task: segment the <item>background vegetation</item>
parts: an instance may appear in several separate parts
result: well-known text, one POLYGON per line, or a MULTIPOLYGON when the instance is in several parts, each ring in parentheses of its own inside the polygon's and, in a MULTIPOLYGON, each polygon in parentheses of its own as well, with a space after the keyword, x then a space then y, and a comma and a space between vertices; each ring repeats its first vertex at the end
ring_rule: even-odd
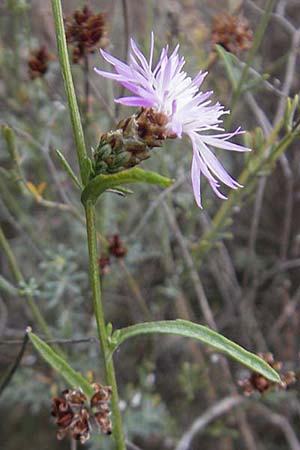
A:
MULTIPOLYGON (((250 155, 220 153, 222 160, 237 178, 242 172, 245 188, 230 194, 229 200, 223 204, 203 183, 204 211, 199 210, 194 203, 189 176, 191 157, 190 143, 184 139, 174 141, 155 151, 142 166, 175 179, 174 186, 165 190, 140 186, 125 200, 118 195, 106 194, 99 200, 98 228, 103 239, 103 252, 109 254, 107 240, 117 233, 128 252, 120 256, 109 255, 110 265, 98 269, 103 272, 103 295, 107 317, 117 328, 142 321, 183 318, 210 326, 254 352, 272 352, 285 371, 299 372, 300 237, 299 233, 300 169, 299 138, 295 131, 299 115, 296 95, 299 91, 300 4, 297 0, 275 1, 272 14, 264 14, 268 1, 167 0, 163 2, 131 0, 97 1, 88 3, 95 12, 105 11, 107 31, 106 49, 122 59, 126 59, 128 36, 133 36, 147 53, 151 29, 155 31, 157 56, 162 45, 180 42, 188 73, 195 74, 201 68, 210 70, 204 88, 214 90, 214 97, 233 110, 230 128, 240 125, 249 132, 246 139, 254 149, 250 155), (225 11, 246 17, 255 37, 249 50, 216 47, 212 29, 214 18, 225 11), (259 29, 262 20, 266 20, 267 30, 259 29)), ((89 283, 85 227, 81 220, 78 192, 61 167, 55 149, 60 148, 76 172, 76 155, 57 56, 50 2, 17 0, 7 0, 0 3, 0 122, 14 130, 15 146, 10 146, 6 134, 0 141, 0 226, 15 258, 15 265, 0 251, 0 375, 4 376, 18 354, 26 326, 30 324, 43 337, 45 332, 32 316, 31 299, 39 306, 50 332, 73 366, 99 382, 99 356, 89 283), (46 74, 32 80, 27 62, 42 44, 50 55, 46 74)), ((249 376, 246 370, 194 342, 176 337, 130 339, 115 356, 125 426, 129 439, 143 450, 254 449, 300 449, 299 419, 300 415, 299 380, 288 391, 273 391, 245 399, 237 381, 249 376)), ((67 439, 58 443, 49 413, 51 398, 66 386, 28 345, 19 368, 0 396, 0 447, 6 450, 29 449, 75 449, 67 439)), ((96 75, 92 68, 106 65, 96 52, 72 67, 89 147, 97 145, 100 136, 130 114, 113 102, 121 89, 96 75)), ((110 438, 94 435, 86 449, 112 449, 110 438)), ((83 5, 81 1, 65 0, 63 6, 66 18, 83 5)))

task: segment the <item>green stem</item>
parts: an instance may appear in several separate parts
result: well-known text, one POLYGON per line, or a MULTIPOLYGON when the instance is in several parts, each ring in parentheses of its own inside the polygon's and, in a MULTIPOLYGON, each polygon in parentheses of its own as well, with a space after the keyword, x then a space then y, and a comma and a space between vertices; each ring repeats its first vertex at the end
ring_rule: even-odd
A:
MULTIPOLYGON (((7 258, 9 263, 10 267, 15 279, 18 283, 25 282, 24 278, 20 270, 14 255, 4 234, 0 226, 0 243, 7 258)), ((25 297, 28 303, 30 309, 33 316, 40 328, 48 339, 51 339, 51 334, 47 324, 33 298, 30 294, 26 294, 25 297)))
POLYGON ((124 439, 121 416, 119 408, 118 392, 113 361, 108 346, 108 339, 105 322, 101 294, 101 289, 98 262, 97 237, 95 213, 95 208, 92 202, 88 201, 85 206, 86 216, 90 269, 91 284, 93 293, 94 311, 96 318, 99 338, 102 349, 106 381, 112 388, 112 410, 114 418, 113 427, 113 432, 115 440, 117 446, 117 450, 126 450, 124 439))
MULTIPOLYGON (((88 243, 90 267, 91 286, 92 286, 94 306, 94 313, 96 318, 99 338, 102 350, 106 381, 112 388, 112 410, 114 418, 113 431, 117 450, 126 450, 118 401, 118 395, 117 386, 113 361, 108 348, 108 339, 102 303, 98 263, 97 238, 95 215, 95 209, 93 203, 87 199, 85 203, 86 221, 88 243)), ((60 0, 52 0, 52 7, 55 25, 58 51, 61 68, 63 75, 68 101, 75 140, 77 149, 77 153, 81 176, 84 185, 86 185, 88 180, 88 170, 86 170, 86 161, 87 157, 84 136, 74 88, 72 78, 69 61, 63 21, 62 9, 60 0)))
POLYGON ((13 296, 17 296, 18 294, 18 289, 14 286, 7 280, 1 275, 0 276, 0 290, 1 290, 6 293, 13 296))
POLYGON ((61 69, 63 77, 69 108, 75 141, 82 182, 86 185, 88 178, 85 168, 85 163, 87 156, 83 130, 80 118, 80 115, 75 93, 69 60, 66 40, 64 26, 62 9, 60 0, 52 0, 52 9, 54 18, 57 42, 58 51, 61 69))
POLYGON ((264 36, 265 31, 272 13, 276 0, 269 0, 266 7, 264 14, 261 20, 255 33, 255 37, 252 45, 247 57, 246 63, 244 67, 236 88, 233 95, 230 107, 231 113, 227 120, 226 127, 230 127, 233 116, 233 111, 235 108, 242 91, 243 85, 247 79, 250 67, 251 66, 258 49, 264 36))

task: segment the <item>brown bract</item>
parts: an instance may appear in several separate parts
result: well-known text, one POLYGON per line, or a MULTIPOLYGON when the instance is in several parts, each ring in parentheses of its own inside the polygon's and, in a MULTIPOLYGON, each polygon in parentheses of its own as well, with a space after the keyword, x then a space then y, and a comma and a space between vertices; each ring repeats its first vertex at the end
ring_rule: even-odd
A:
POLYGON ((48 62, 53 59, 53 55, 48 52, 46 48, 46 46, 41 46, 41 47, 31 52, 28 61, 28 68, 29 74, 31 79, 34 79, 39 78, 44 76, 48 69, 48 62))
MULTIPOLYGON (((280 373, 281 383, 275 383, 266 379, 265 377, 257 373, 253 372, 250 377, 244 380, 240 380, 239 385, 244 389, 244 395, 249 396, 255 392, 259 392, 260 394, 264 394, 272 388, 277 389, 287 389, 289 385, 293 384, 296 381, 294 372, 289 372, 283 375, 280 373)), ((278 371, 282 368, 282 362, 276 361, 271 353, 267 353, 265 354, 260 354, 258 355, 274 369, 278 371)))
POLYGON ((213 18, 212 29, 212 35, 211 39, 213 44, 217 44, 222 46, 228 51, 232 53, 237 54, 250 48, 252 44, 253 38, 253 33, 249 26, 248 21, 242 16, 233 16, 225 12, 213 18))
POLYGON ((73 54, 73 62, 77 63, 84 58, 87 54, 92 53, 98 48, 103 48, 107 42, 107 28, 105 15, 102 13, 94 14, 88 5, 85 5, 82 10, 76 10, 72 16, 65 19, 65 24, 66 38, 68 43, 72 44, 73 48, 72 52, 73 54))

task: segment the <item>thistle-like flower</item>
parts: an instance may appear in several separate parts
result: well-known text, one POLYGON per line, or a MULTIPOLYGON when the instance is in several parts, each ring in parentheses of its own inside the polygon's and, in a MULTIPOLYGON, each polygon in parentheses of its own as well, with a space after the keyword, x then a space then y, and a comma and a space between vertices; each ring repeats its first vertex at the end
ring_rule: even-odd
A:
POLYGON ((101 49, 100 51, 104 59, 113 65, 116 73, 111 73, 95 68, 96 72, 103 77, 114 80, 132 92, 135 96, 117 98, 115 102, 125 105, 135 107, 150 108, 156 113, 165 114, 167 121, 166 128, 168 132, 167 137, 176 137, 181 138, 183 134, 187 134, 192 143, 193 153, 191 176, 194 195, 197 205, 202 208, 200 185, 200 178, 201 174, 206 177, 211 187, 217 196, 223 199, 227 198, 219 189, 220 185, 219 181, 231 188, 236 189, 242 186, 229 175, 223 166, 218 160, 210 147, 242 152, 251 150, 228 140, 234 136, 242 133, 239 128, 231 133, 225 133, 220 124, 222 123, 221 116, 228 113, 220 103, 211 105, 210 97, 213 91, 203 92, 198 90, 207 74, 200 71, 193 80, 186 72, 182 70, 186 60, 178 55, 179 44, 170 55, 168 55, 169 47, 163 48, 157 63, 153 68, 154 36, 152 32, 151 39, 149 62, 131 38, 130 63, 126 64, 101 49))

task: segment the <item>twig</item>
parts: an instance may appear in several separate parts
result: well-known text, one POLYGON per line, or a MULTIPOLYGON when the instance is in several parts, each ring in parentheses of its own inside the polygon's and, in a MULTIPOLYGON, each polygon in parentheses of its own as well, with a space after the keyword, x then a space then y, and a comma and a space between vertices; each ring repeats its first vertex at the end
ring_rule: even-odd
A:
MULTIPOLYGON (((69 339, 44 339, 44 343, 45 342, 49 344, 63 344, 61 345, 67 344, 71 344, 92 343, 97 343, 98 339, 95 337, 85 337, 87 338, 69 339)), ((0 340, 0 345, 8 345, 6 346, 14 345, 18 345, 22 343, 22 340, 0 340)))
POLYGON ((258 404, 255 407, 255 412, 264 417, 268 421, 274 425, 281 429, 285 436, 291 450, 300 450, 300 443, 295 432, 294 431, 290 423, 285 416, 277 413, 271 412, 273 411, 264 405, 258 404))
POLYGON ((194 421, 192 425, 182 437, 176 446, 175 450, 189 450, 191 444, 195 436, 201 432, 211 422, 223 415, 230 412, 234 408, 244 403, 247 399, 241 396, 230 396, 223 399, 217 403, 207 410, 204 414, 194 421))
POLYGON ((0 335, 1 337, 5 329, 7 323, 8 315, 7 308, 3 300, 1 294, 0 297, 0 335))
MULTIPOLYGON (((241 287, 238 281, 233 262, 229 253, 224 243, 221 240, 216 247, 215 251, 209 261, 212 273, 218 285, 220 291, 224 299, 228 306, 233 307, 241 297, 242 295, 241 287), (217 252, 218 257, 215 256, 217 252)), ((202 226, 204 233, 208 231, 211 225, 211 222, 207 214, 204 210, 199 216, 199 220, 202 226)))
POLYGON ((113 125, 117 125, 118 122, 115 117, 114 113, 107 102, 106 101, 103 97, 100 92, 97 88, 94 82, 90 78, 90 85, 92 88, 94 93, 101 103, 102 106, 105 111, 110 118, 113 124, 113 125))
POLYGON ((125 441, 127 450, 142 450, 141 448, 132 443, 127 440, 125 441))
POLYGON ((70 450, 77 450, 77 442, 74 438, 70 437, 70 450))
POLYGON ((269 279, 273 277, 278 273, 284 272, 288 270, 295 269, 300 267, 300 258, 299 258, 291 260, 285 261, 281 263, 270 269, 264 273, 259 281, 258 286, 259 287, 263 285, 269 279))
POLYGON ((300 287, 299 287, 294 295, 292 299, 288 299, 288 301, 285 305, 282 312, 272 326, 268 335, 268 339, 272 340, 277 336, 279 335, 280 331, 283 327, 289 318, 293 316, 295 313, 300 301, 300 287))
MULTIPOLYGON (((2 229, 0 228, 0 244, 7 258, 10 267, 15 279, 18 283, 25 282, 23 275, 20 270, 19 266, 2 229)), ((33 316, 40 328, 45 334, 49 338, 51 338, 51 334, 46 321, 41 313, 39 308, 31 294, 26 294, 25 297, 30 308, 31 312, 33 316)))
MULTIPOLYGON (((282 26, 289 34, 293 34, 295 32, 295 28, 286 18, 281 15, 277 13, 272 13, 271 15, 271 19, 272 19, 282 26)), ((253 2, 255 1, 250 0, 246 0, 246 4, 251 7, 253 11, 255 11, 260 14, 264 14, 264 10, 262 9, 253 2)))
POLYGON ((177 240, 180 246, 184 260, 189 270, 190 274, 201 310, 203 315, 206 322, 212 329, 216 330, 217 328, 210 306, 208 301, 201 281, 196 269, 195 269, 193 260, 187 245, 176 220, 175 216, 167 204, 163 199, 162 204, 164 208, 169 225, 177 240))
POLYGON ((279 99, 279 101, 274 120, 274 123, 277 123, 283 115, 285 110, 285 102, 286 104, 285 98, 289 95, 294 77, 295 73, 297 57, 298 47, 299 49, 300 35, 300 28, 293 33, 291 45, 287 64, 286 69, 285 76, 283 84, 282 93, 285 95, 279 99))
POLYGON ((20 364, 26 348, 28 341, 28 335, 29 334, 25 333, 22 343, 22 345, 18 354, 15 361, 7 374, 4 379, 0 386, 0 395, 11 381, 20 364))
MULTIPOLYGON (((17 231, 24 236, 24 240, 28 243, 30 247, 32 252, 35 254, 38 259, 42 259, 43 258, 43 254, 32 238, 28 230, 28 226, 26 230, 22 226, 22 221, 15 220, 14 216, 11 213, 9 209, 6 205, 2 199, 0 199, 0 208, 3 209, 4 213, 8 220, 17 231)), ((2 185, 0 185, 0 191, 2 191, 2 185)), ((8 200, 7 198, 6 196, 6 200, 8 200)))
POLYGON ((167 195, 177 189, 180 185, 184 183, 189 176, 189 174, 183 174, 168 188, 163 190, 155 199, 150 205, 146 212, 143 215, 141 220, 133 230, 129 236, 127 241, 131 241, 132 239, 136 239, 136 237, 141 231, 145 229, 145 226, 149 220, 149 219, 154 212, 161 204, 167 195))
POLYGON ((293 199, 294 185, 294 180, 293 173, 288 160, 284 153, 281 158, 281 166, 283 170, 286 180, 286 200, 285 205, 284 220, 283 229, 280 247, 280 257, 282 261, 285 261, 287 258, 289 246, 290 236, 292 224, 293 209, 293 205, 294 197, 293 199))

